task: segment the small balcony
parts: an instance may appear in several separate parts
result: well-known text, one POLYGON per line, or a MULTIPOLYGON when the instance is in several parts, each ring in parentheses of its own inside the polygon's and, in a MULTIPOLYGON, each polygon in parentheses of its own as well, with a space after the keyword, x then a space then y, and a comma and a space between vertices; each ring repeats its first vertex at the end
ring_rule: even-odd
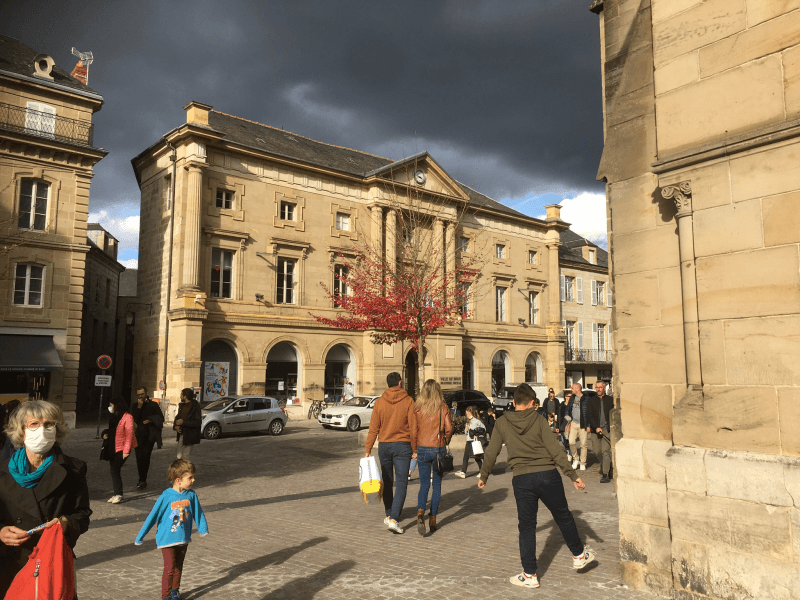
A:
POLYGON ((565 361, 568 363, 606 363, 610 364, 612 360, 611 355, 611 351, 605 350, 589 349, 573 348, 566 346, 565 349, 565 361))
POLYGON ((43 138, 88 147, 93 147, 93 126, 90 122, 59 116, 54 114, 11 105, 4 103, 0 103, 0 129, 19 132, 43 138))

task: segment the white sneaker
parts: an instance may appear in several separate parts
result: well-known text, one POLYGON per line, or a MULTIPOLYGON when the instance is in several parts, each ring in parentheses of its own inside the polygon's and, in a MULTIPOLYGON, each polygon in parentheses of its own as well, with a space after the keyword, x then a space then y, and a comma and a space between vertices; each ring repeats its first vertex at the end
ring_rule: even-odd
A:
POLYGON ((596 556, 592 550, 585 548, 584 553, 579 557, 573 557, 573 569, 580 569, 592 562, 596 556))
POLYGON ((586 466, 582 464, 581 466, 580 464, 580 469, 581 471, 585 471, 586 470, 586 466))
POLYGON ((579 460, 575 459, 577 460, 573 460, 572 464, 572 468, 575 469, 577 469, 579 465, 579 460))
POLYGON ((110 503, 115 504, 122 502, 123 497, 120 495, 115 495, 107 501, 110 503))
POLYGON ((479 473, 474 476, 479 478, 480 477, 480 473, 479 473))
POLYGON ((540 587, 537 575, 527 576, 524 572, 510 578, 509 581, 514 585, 522 587, 532 588, 536 588, 540 587))
POLYGON ((390 517, 388 516, 386 516, 384 520, 384 525, 388 526, 390 522, 390 517))
POLYGON ((395 533, 399 534, 403 534, 404 530, 399 525, 396 521, 390 518, 388 522, 388 529, 395 533))
POLYGON ((455 476, 463 479, 466 478, 466 474, 462 471, 459 471, 454 473, 455 476))

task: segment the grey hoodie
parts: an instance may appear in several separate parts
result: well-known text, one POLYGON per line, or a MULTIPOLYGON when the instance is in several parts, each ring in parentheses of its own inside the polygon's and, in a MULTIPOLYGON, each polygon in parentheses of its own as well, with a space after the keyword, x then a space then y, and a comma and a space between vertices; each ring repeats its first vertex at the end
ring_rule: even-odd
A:
POLYGON ((550 429, 547 419, 531 408, 526 410, 507 412, 497 420, 492 434, 490 443, 485 452, 483 465, 480 474, 480 479, 485 482, 491 472, 503 444, 506 445, 509 465, 512 469, 514 476, 528 473, 548 471, 558 466, 565 475, 575 482, 579 476, 572 467, 564 448, 550 429))

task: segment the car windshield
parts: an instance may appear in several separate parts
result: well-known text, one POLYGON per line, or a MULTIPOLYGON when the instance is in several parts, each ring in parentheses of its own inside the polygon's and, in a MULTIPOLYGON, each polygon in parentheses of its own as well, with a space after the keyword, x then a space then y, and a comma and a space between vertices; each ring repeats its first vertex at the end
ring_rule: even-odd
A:
POLYGON ((204 406, 204 410, 213 409, 221 409, 228 405, 233 399, 229 398, 224 398, 212 402, 204 406))
POLYGON ((346 402, 344 406, 349 406, 366 407, 372 399, 368 397, 354 397, 346 402))

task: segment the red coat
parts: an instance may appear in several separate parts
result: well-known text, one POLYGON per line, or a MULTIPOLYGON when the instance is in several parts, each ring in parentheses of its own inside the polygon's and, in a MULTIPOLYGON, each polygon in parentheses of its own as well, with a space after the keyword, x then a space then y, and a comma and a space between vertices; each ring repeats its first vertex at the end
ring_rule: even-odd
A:
POLYGON ((115 452, 123 452, 123 454, 130 454, 131 450, 138 446, 134 433, 134 422, 131 413, 125 413, 120 420, 117 426, 115 437, 115 452))
POLYGON ((26 565, 18 572, 5 597, 7 599, 19 599, 36 598, 52 600, 73 600, 76 593, 75 587, 74 566, 72 551, 66 542, 65 536, 60 523, 44 530, 26 565))

